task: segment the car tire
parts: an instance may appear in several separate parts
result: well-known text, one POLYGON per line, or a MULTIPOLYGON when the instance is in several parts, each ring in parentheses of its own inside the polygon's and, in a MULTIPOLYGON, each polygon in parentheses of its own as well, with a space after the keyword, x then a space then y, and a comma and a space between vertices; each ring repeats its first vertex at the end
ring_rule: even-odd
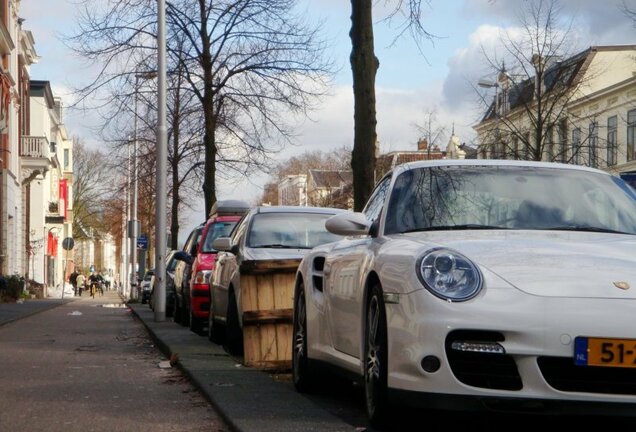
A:
POLYGON ((243 337, 238 318, 238 310, 236 298, 233 290, 229 290, 228 307, 226 318, 227 319, 226 326, 226 347, 229 353, 233 355, 243 355, 243 337))
POLYGON ((168 300, 168 297, 166 297, 166 317, 172 317, 174 313, 174 301, 173 299, 170 303, 168 300), (167 306, 170 305, 170 307, 167 306))
POLYGON ((178 297, 175 297, 175 300, 173 306, 173 312, 172 317, 174 322, 176 323, 180 323, 181 319, 181 311, 179 307, 179 302, 178 297))
POLYGON ((208 339, 212 342, 220 345, 224 344, 225 340, 225 328, 220 324, 215 321, 213 313, 210 313, 208 319, 208 339))
POLYGON ((189 326, 190 322, 189 317, 190 319, 190 312, 189 308, 186 308, 186 300, 184 298, 183 303, 182 303, 180 308, 181 312, 181 317, 180 324, 185 327, 189 326))
POLYGON ((307 349, 307 335, 306 302, 304 288, 303 284, 301 283, 297 286, 294 298, 293 318, 292 371, 293 384, 296 390, 302 393, 308 393, 315 389, 315 378, 310 368, 307 349))
POLYGON ((202 332, 203 327, 201 319, 197 317, 193 316, 192 310, 190 310, 189 319, 189 329, 196 334, 200 335, 202 332))
POLYGON ((390 408, 387 395, 387 358, 388 342, 387 333, 386 314, 382 291, 379 285, 374 285, 369 292, 366 308, 365 320, 364 379, 366 410, 370 421, 373 426, 383 426, 389 415, 390 408))

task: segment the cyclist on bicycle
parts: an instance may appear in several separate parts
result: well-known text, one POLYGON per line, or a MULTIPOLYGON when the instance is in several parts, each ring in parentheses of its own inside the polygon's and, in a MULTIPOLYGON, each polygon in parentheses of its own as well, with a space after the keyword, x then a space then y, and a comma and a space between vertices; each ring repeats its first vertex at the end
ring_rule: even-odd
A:
POLYGON ((101 275, 100 275, 95 272, 93 272, 89 277, 90 294, 93 298, 98 289, 99 290, 100 290, 101 280, 101 275))

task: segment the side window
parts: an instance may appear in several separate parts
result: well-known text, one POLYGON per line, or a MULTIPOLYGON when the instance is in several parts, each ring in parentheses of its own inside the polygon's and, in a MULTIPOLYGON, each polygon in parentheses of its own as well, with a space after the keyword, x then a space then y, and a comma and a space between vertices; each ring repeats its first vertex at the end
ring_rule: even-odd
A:
POLYGON ((391 179, 391 177, 386 177, 377 185, 369 200, 364 208, 363 212, 369 220, 376 222, 380 214, 383 207, 388 190, 391 179))
POLYGON ((248 220, 248 216, 244 216, 237 224, 237 225, 233 230, 231 234, 232 241, 232 245, 236 245, 239 244, 245 232, 248 220))
POLYGON ((198 228, 194 230, 193 230, 185 245, 184 250, 188 252, 190 255, 194 255, 196 247, 197 247, 201 237, 202 229, 203 228, 198 228))

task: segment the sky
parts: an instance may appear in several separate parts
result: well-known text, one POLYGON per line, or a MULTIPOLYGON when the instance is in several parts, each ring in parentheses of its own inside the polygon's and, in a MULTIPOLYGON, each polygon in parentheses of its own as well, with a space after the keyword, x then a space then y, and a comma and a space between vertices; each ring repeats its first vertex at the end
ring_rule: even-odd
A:
MULTIPOLYGON (((494 76, 484 61, 483 52, 501 52, 498 40, 504 32, 511 34, 518 30, 518 13, 530 0, 422 0, 424 15, 422 21, 424 28, 436 37, 420 44, 420 50, 408 35, 396 40, 397 23, 386 23, 386 5, 397 1, 377 1, 374 11, 376 55, 381 63, 376 78, 377 130, 381 151, 415 150, 420 133, 415 125, 424 124, 427 111, 436 110, 438 124, 447 130, 439 146, 444 150, 452 127, 461 141, 471 143, 474 139, 473 127, 482 113, 474 87, 479 79, 494 76)), ((353 96, 351 71, 349 66, 350 42, 348 34, 350 26, 350 0, 298 0, 303 15, 323 22, 323 36, 330 42, 328 54, 334 61, 338 69, 328 93, 310 117, 297 125, 295 142, 275 156, 278 161, 308 151, 351 147, 353 140, 353 96)), ((92 78, 89 69, 64 46, 61 36, 72 34, 76 26, 77 0, 22 0, 19 15, 25 19, 24 28, 32 31, 40 59, 30 70, 33 79, 50 81, 55 94, 71 102, 70 90, 92 78)), ((571 54, 594 45, 636 44, 636 28, 620 9, 622 4, 635 4, 636 0, 563 0, 557 2, 564 22, 571 23, 571 54)), ((247 178, 239 178, 221 182, 217 195, 219 199, 239 198, 252 202, 260 196, 267 176, 256 171, 247 178)), ((91 129, 96 123, 90 113, 65 110, 65 123, 69 134, 79 136, 92 145, 101 145, 93 139, 91 129)), ((202 198, 193 212, 187 214, 181 225, 180 239, 185 238, 193 227, 202 222, 202 198)))

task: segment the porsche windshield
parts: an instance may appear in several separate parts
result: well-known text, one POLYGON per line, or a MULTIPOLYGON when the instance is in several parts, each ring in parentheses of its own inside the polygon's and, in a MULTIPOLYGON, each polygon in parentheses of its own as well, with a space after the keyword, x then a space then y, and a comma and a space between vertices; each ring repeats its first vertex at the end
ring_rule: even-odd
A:
POLYGON ((636 192, 622 180, 608 175, 575 169, 511 166, 474 166, 470 165, 412 169, 402 173, 397 178, 390 198, 385 227, 386 234, 431 230, 455 229, 537 229, 608 232, 636 234, 636 192))

